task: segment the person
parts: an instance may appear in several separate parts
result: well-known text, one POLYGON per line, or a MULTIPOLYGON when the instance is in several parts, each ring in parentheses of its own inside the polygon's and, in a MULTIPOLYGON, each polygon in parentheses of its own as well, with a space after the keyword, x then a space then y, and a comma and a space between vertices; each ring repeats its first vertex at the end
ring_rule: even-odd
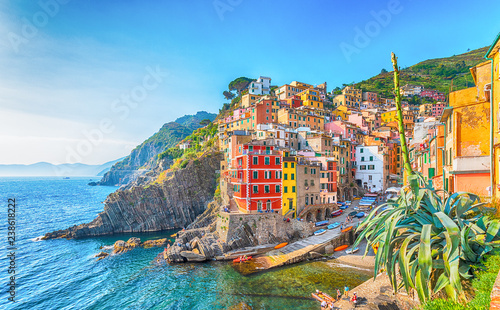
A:
POLYGON ((330 305, 330 310, 333 310, 334 309, 334 305, 333 301, 330 305))
POLYGON ((327 307, 327 303, 324 299, 321 303, 321 305, 322 309, 327 307))
POLYGON ((340 230, 343 230, 343 225, 345 224, 341 223, 340 228, 340 230))
POLYGON ((357 301, 357 293, 355 292, 354 291, 353 296, 351 301, 356 305, 357 301))
POLYGON ((337 289, 337 299, 335 300, 340 300, 342 296, 342 295, 339 289, 337 289))
POLYGON ((344 296, 348 298, 349 287, 346 285, 344 287, 344 296))

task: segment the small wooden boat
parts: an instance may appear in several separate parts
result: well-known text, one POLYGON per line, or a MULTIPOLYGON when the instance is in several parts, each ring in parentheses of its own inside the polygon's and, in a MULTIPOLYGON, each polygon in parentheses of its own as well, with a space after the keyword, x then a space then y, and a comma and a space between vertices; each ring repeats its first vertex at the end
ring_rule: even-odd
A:
POLYGON ((329 303, 334 303, 335 301, 336 300, 329 295, 320 291, 319 292, 311 294, 313 298, 321 302, 324 301, 328 302, 329 303))
POLYGON ((315 232, 314 231, 314 235, 320 235, 325 233, 327 231, 325 229, 321 229, 319 230, 315 232))
POLYGON ((334 229, 340 226, 340 223, 336 222, 333 223, 327 226, 328 229, 334 229))
POLYGON ((285 243, 281 243, 275 246, 274 249, 278 249, 282 248, 287 245, 288 245, 288 242, 283 242, 285 243))
POLYGON ((346 249, 346 254, 352 254, 358 251, 360 249, 357 247, 351 249, 347 250, 346 249))
POLYGON ((352 226, 349 226, 347 227, 340 232, 346 232, 352 229, 352 226))
POLYGON ((252 256, 247 256, 246 258, 242 257, 239 257, 235 259, 233 259, 233 263, 239 263, 248 261, 252 259, 252 256))
POLYGON ((335 248, 334 251, 340 251, 344 250, 349 246, 345 244, 346 245, 342 245, 340 246, 335 248))
POLYGON ((316 222, 315 225, 316 227, 328 225, 328 221, 326 220, 324 221, 316 222))
POLYGON ((176 237, 177 235, 177 233, 173 233, 175 234, 170 235, 170 237, 176 237))

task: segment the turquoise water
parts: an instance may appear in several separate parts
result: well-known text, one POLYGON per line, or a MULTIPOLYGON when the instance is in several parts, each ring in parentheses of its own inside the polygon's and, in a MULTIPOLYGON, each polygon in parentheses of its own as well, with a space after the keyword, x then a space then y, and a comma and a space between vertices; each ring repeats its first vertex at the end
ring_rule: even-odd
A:
MULTIPOLYGON (((93 256, 100 251, 99 247, 112 245, 117 239, 127 240, 131 235, 70 240, 63 239, 34 241, 47 232, 90 221, 104 208, 102 203, 108 194, 117 189, 113 187, 88 187, 89 177, 64 180, 60 178, 0 178, 0 246, 0 309, 226 309, 243 301, 257 309, 319 309, 319 303, 310 299, 310 293, 316 289, 331 292, 347 283, 351 288, 370 278, 370 272, 347 268, 342 268, 330 262, 319 262, 305 263, 249 276, 242 276, 229 263, 215 262, 201 264, 157 265, 153 260, 163 248, 139 249, 97 261, 93 256), (16 270, 17 278, 16 303, 8 302, 7 243, 7 198, 16 198, 17 236, 16 270)), ((169 236, 173 231, 154 234, 133 234, 143 240, 169 236)))

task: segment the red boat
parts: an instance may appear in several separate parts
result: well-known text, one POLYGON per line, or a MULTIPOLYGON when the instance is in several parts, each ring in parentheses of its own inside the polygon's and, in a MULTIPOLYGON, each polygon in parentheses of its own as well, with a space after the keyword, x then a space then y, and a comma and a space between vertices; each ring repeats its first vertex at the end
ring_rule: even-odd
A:
POLYGON ((343 212, 342 210, 337 210, 331 213, 332 217, 340 216, 343 212))
POLYGON ((252 256, 248 256, 246 257, 239 257, 235 259, 233 259, 233 263, 239 263, 251 260, 252 258, 252 256))

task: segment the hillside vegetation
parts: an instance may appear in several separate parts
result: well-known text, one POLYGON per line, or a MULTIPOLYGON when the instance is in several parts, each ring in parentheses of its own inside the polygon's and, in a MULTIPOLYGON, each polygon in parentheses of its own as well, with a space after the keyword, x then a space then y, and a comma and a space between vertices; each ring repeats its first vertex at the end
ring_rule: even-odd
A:
MULTIPOLYGON (((474 86, 474 83, 468 69, 487 60, 483 57, 489 47, 485 47, 462 54, 449 57, 426 60, 407 68, 402 69, 400 72, 401 85, 409 84, 422 85, 427 89, 434 89, 448 94, 450 90, 450 86, 453 80, 453 87, 452 91, 454 91, 474 86)), ((393 80, 393 72, 384 72, 367 80, 354 84, 356 88, 360 88, 364 91, 369 91, 378 92, 383 98, 392 98, 393 80)))

